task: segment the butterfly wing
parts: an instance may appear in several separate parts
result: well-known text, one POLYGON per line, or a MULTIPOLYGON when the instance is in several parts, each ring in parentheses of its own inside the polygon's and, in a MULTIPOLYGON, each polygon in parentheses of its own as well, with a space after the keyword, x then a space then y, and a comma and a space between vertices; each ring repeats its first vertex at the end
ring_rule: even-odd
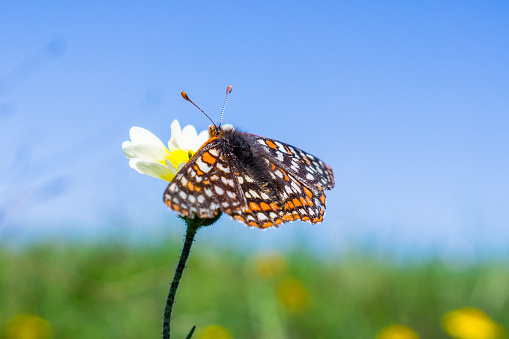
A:
POLYGON ((257 155, 269 160, 292 175, 303 184, 310 189, 317 192, 333 188, 335 184, 333 175, 332 168, 319 159, 312 155, 288 144, 272 139, 266 138, 247 133, 243 135, 253 147, 257 155))
POLYGON ((234 176, 234 172, 225 158, 222 145, 222 140, 217 138, 212 138, 198 150, 190 160, 178 173, 168 186, 164 194, 164 202, 181 216, 185 217, 214 218, 221 211, 231 214, 233 210, 238 209, 244 201, 237 182, 234 176))

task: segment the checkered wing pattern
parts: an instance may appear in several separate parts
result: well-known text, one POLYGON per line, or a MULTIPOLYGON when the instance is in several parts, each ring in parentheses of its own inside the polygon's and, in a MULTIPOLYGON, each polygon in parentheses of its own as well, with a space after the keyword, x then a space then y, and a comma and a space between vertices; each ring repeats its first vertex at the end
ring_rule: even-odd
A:
POLYGON ((267 159, 293 175, 298 180, 312 190, 317 190, 322 191, 325 189, 330 189, 334 187, 334 182, 333 173, 331 167, 312 155, 285 143, 275 140, 245 133, 244 136, 258 155, 267 159))
POLYGON ((221 211, 248 225, 263 228, 275 226, 288 221, 299 220, 315 223, 322 222, 325 206, 325 196, 323 191, 335 186, 331 168, 315 157, 289 145, 274 140, 235 131, 229 134, 211 138, 179 172, 169 185, 164 195, 165 203, 182 216, 190 217, 213 218, 221 211), (234 147, 237 143, 243 147, 234 147))
POLYGON ((234 171, 226 160, 225 155, 221 148, 221 140, 217 138, 212 138, 207 142, 179 172, 168 186, 164 195, 164 200, 167 205, 182 216, 186 217, 213 218, 221 211, 231 214, 240 208, 244 200, 237 180, 234 176, 234 171))

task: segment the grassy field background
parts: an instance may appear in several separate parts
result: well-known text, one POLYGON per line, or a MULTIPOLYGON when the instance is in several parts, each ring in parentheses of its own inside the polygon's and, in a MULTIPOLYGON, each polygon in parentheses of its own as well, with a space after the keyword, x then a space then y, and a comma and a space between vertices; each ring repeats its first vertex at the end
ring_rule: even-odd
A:
MULTIPOLYGON (((471 313, 465 324, 487 335, 470 338, 504 338, 509 327, 509 269, 507 263, 484 263, 452 270, 438 261, 398 264, 360 253, 338 258, 319 258, 304 251, 290 251, 286 253, 253 253, 204 245, 197 242, 194 246, 177 295, 172 321, 172 338, 184 338, 194 324, 198 326, 194 338, 376 338, 441 338, 450 338, 445 322, 451 311, 471 313), (398 324, 412 330, 406 336, 384 336, 383 329, 398 324)), ((162 318, 166 298, 182 244, 177 240, 164 245, 130 246, 116 242, 38 244, 15 250, 0 249, 0 332, 3 338, 160 338, 162 318)))

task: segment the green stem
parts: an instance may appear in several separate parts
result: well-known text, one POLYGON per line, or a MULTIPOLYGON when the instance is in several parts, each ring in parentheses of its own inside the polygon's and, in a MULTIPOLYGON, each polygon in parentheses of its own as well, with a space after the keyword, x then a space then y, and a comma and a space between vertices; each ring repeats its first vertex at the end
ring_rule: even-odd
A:
MULTIPOLYGON (((170 339, 170 322, 172 309, 178 285, 184 271, 186 262, 188 258, 193 241, 196 233, 199 227, 202 226, 198 220, 189 219, 185 219, 187 226, 186 235, 184 245, 181 254, 170 289, 167 299, 166 304, 164 315, 163 330, 163 339, 170 339)), ((194 329, 193 328, 190 334, 191 336, 194 329)))

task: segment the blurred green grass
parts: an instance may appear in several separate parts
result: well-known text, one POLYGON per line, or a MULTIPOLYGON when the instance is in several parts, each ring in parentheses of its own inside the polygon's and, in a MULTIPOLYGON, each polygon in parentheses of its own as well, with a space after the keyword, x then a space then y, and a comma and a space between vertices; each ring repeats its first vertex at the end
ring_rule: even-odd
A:
MULTIPOLYGON (((198 242, 194 246, 178 292, 172 318, 172 338, 184 338, 193 325, 197 325, 197 339, 201 330, 212 325, 219 325, 236 338, 374 338, 381 329, 392 324, 402 324, 411 328, 422 338, 450 338, 441 326, 442 317, 448 312, 462 307, 474 307, 483 311, 505 328, 509 330, 509 269, 506 263, 486 263, 451 271, 439 261, 399 264, 360 253, 340 258, 322 258, 297 250, 283 254, 254 254, 232 249, 203 246, 198 242)), ((80 244, 76 243, 51 243, 34 245, 18 250, 0 249, 0 332, 5 339, 10 319, 20 314, 34 314, 48 321, 51 326, 52 338, 160 338, 163 309, 181 246, 178 241, 163 245, 129 246, 117 243, 80 244)))

